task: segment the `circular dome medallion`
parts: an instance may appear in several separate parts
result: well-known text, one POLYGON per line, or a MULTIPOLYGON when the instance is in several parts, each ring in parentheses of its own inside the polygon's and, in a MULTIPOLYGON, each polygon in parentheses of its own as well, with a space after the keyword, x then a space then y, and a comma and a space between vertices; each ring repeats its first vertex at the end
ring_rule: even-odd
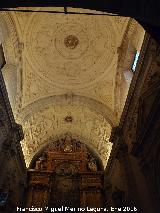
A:
POLYGON ((67 48, 71 49, 75 49, 79 43, 79 41, 77 37, 73 35, 71 35, 67 36, 64 40, 64 43, 67 48))
POLYGON ((83 88, 99 81, 108 72, 113 60, 114 55, 116 51, 116 37, 112 23, 108 17, 91 17, 78 15, 74 16, 69 16, 57 14, 50 16, 50 14, 45 14, 42 16, 37 14, 32 17, 31 22, 25 30, 26 34, 26 55, 27 59, 39 76, 43 78, 49 83, 68 89, 79 88, 83 88))
MULTIPOLYGON (((87 50, 89 46, 89 40, 87 34, 84 29, 80 26, 80 28, 77 28, 77 24, 75 23, 64 23, 62 24, 57 24, 58 28, 57 32, 55 36, 55 40, 54 45, 58 53, 66 59, 79 59, 84 55, 87 50)), ((66 61, 65 62, 66 64, 66 61)))

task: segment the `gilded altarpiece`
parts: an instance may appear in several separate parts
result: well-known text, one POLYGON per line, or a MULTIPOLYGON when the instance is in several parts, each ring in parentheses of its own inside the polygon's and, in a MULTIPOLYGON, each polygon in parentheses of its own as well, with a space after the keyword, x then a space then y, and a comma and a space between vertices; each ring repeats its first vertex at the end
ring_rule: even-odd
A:
POLYGON ((101 165, 99 161, 86 146, 82 143, 72 138, 71 136, 67 135, 66 137, 51 144, 47 146, 45 150, 41 154, 38 160, 32 163, 32 169, 28 170, 28 183, 27 206, 30 207, 32 206, 37 207, 59 207, 64 206, 77 208, 82 207, 103 207, 103 170, 101 165))

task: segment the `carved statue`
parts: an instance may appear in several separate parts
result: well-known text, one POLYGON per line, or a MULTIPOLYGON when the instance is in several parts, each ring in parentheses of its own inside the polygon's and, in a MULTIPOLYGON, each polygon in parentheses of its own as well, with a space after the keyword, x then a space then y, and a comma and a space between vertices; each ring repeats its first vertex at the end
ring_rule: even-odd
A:
POLYGON ((41 157, 36 161, 36 165, 35 169, 38 170, 45 170, 46 168, 46 162, 47 158, 46 153, 43 153, 41 157))
POLYGON ((72 152, 73 150, 72 140, 71 136, 67 135, 66 134, 65 140, 63 146, 63 150, 66 152, 72 152))
POLYGON ((91 171, 96 172, 97 170, 97 166, 96 161, 89 153, 88 155, 88 169, 91 171))

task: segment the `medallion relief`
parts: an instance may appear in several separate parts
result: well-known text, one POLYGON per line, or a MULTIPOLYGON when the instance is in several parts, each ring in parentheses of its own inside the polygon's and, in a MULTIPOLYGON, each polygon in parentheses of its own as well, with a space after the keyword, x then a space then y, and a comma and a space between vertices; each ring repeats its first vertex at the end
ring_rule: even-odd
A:
POLYGON ((73 35, 71 35, 67 36, 64 40, 64 43, 67 48, 71 49, 75 49, 79 43, 79 41, 77 37, 73 35))

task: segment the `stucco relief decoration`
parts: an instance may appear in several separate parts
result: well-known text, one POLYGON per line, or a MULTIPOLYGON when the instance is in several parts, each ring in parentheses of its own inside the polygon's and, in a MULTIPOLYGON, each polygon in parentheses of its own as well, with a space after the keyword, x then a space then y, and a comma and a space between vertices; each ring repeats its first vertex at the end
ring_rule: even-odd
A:
POLYGON ((116 36, 113 28, 112 23, 108 17, 98 18, 81 16, 77 15, 73 18, 72 16, 59 15, 44 14, 42 17, 37 14, 33 16, 33 17, 30 23, 26 28, 25 32, 26 56, 30 65, 35 68, 36 73, 50 83, 61 87, 68 88, 84 87, 89 83, 96 81, 107 72, 116 52, 116 36))
POLYGON ((79 41, 77 37, 73 35, 71 35, 67 36, 64 40, 64 42, 67 48, 73 49, 77 48, 76 47, 79 43, 79 41))
POLYGON ((104 167, 107 163, 108 158, 110 154, 111 148, 111 144, 109 141, 109 137, 111 128, 107 121, 100 115, 86 107, 82 106, 74 106, 69 105, 65 106, 51 106, 39 112, 37 112, 23 121, 24 133, 25 137, 21 144, 23 149, 24 154, 27 166, 28 166, 33 156, 50 140, 56 140, 64 135, 68 132, 71 132, 74 138, 78 140, 82 141, 87 144, 91 147, 98 153, 101 158, 104 165, 104 167), (65 115, 68 115, 69 111, 72 117, 73 117, 73 121, 68 123, 64 119, 65 115))
POLYGON ((77 95, 86 96, 95 99, 114 110, 114 75, 116 71, 117 57, 117 48, 120 44, 123 34, 123 33, 117 31, 117 27, 122 28, 121 26, 126 27, 127 21, 129 19, 121 18, 118 19, 105 16, 83 16, 81 15, 67 16, 63 14, 43 14, 43 16, 39 15, 39 13, 35 13, 28 18, 28 22, 23 24, 24 31, 23 35, 24 43, 24 50, 23 54, 24 58, 23 79, 23 89, 22 108, 41 98, 56 95, 61 95, 70 92, 70 91, 77 95))

